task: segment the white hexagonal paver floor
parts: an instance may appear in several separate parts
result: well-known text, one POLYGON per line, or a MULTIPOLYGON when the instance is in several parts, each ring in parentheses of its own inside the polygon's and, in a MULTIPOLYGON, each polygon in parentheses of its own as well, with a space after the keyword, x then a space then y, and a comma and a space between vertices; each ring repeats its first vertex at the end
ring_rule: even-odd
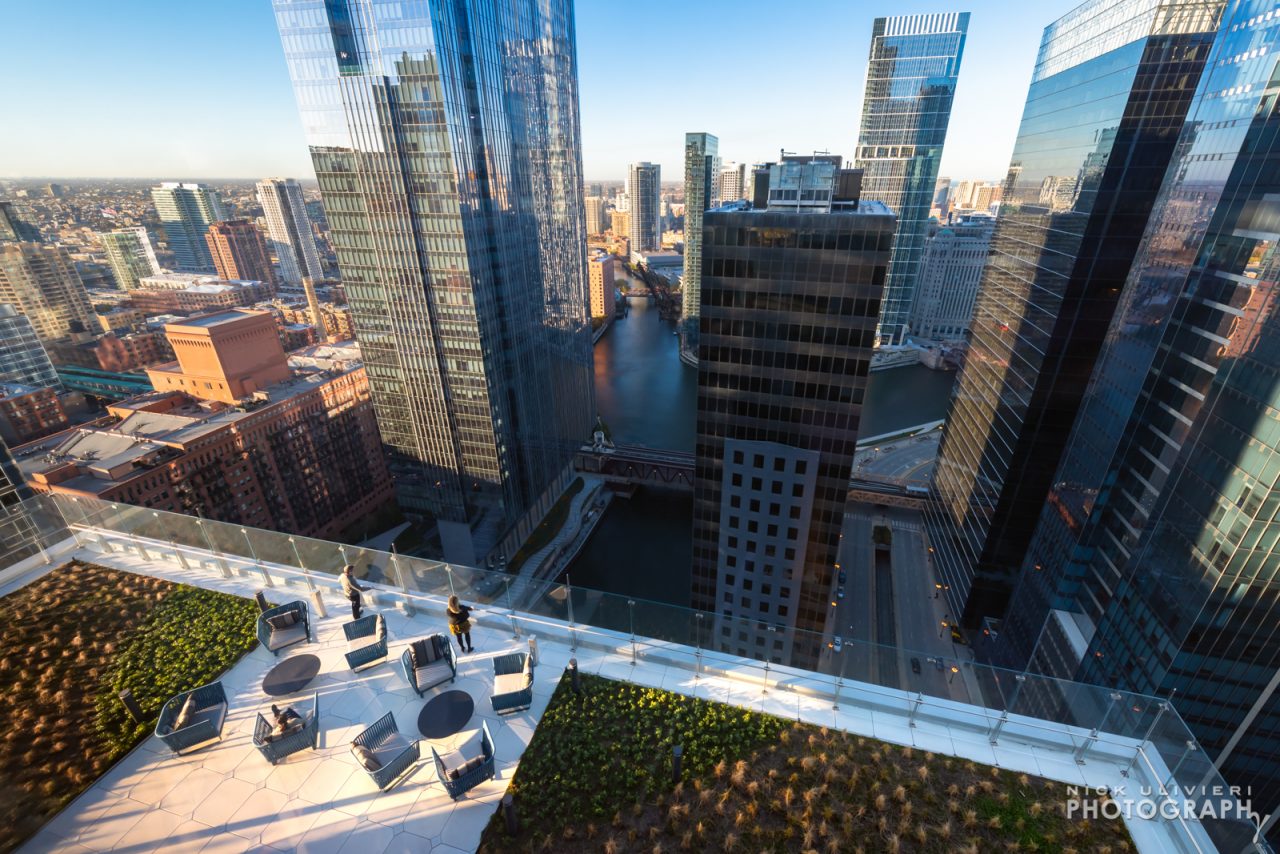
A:
MULTIPOLYGON (((509 716, 494 715, 489 699, 493 656, 526 647, 510 635, 477 637, 489 650, 461 658, 457 679, 417 697, 405 681, 398 658, 410 640, 446 629, 438 620, 384 610, 390 638, 388 660, 354 673, 347 667, 342 623, 350 618, 344 603, 331 594, 326 601, 328 617, 312 616, 315 642, 282 650, 281 658, 306 652, 321 658, 321 673, 304 689, 280 700, 261 692, 262 676, 280 660, 259 647, 222 676, 231 704, 222 740, 178 757, 152 736, 47 824, 21 851, 25 854, 47 851, 292 851, 329 854, 474 850, 510 779, 563 667, 535 668, 535 708, 509 716), (475 704, 475 713, 460 734, 435 741, 421 739, 422 760, 390 790, 381 793, 348 750, 352 737, 389 711, 401 732, 418 739, 417 715, 428 700, 444 690, 467 690, 475 704), (321 725, 318 750, 298 753, 273 767, 251 744, 255 716, 275 702, 306 709, 318 693, 321 725), (481 722, 487 722, 497 745, 497 778, 454 802, 439 784, 430 751, 433 745, 442 755, 478 735, 481 722)), ((84 559, 247 596, 254 592, 253 579, 184 574, 171 565, 145 564, 135 556, 84 553, 84 559)), ((296 594, 271 589, 270 599, 284 601, 296 594)))

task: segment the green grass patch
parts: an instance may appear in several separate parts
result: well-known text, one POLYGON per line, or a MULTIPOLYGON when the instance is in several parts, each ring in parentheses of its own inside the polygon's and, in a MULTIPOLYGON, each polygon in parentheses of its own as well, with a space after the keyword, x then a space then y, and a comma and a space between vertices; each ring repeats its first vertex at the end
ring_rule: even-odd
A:
POLYGON ((1084 821, 1066 818, 1067 786, 1035 777, 668 692, 582 674, 583 697, 574 696, 567 676, 559 684, 511 781, 521 826, 517 837, 508 836, 500 810, 491 820, 478 847, 481 852, 744 852, 1051 852, 1133 851, 1123 821, 1084 821), (678 743, 685 748, 684 774, 677 784, 671 779, 671 746, 678 743))
POLYGON ((152 729, 164 703, 175 695, 215 680, 217 676, 257 644, 255 629, 258 610, 253 601, 212 591, 179 585, 159 603, 137 630, 125 639, 106 674, 97 699, 97 729, 111 749, 113 759, 125 753, 152 729), (128 715, 118 697, 120 691, 130 689, 147 717, 147 723, 138 724, 128 715))
POLYGON ((133 725, 116 695, 118 690, 129 687, 153 717, 168 696, 214 679, 253 645, 254 602, 74 560, 0 600, 0 792, 0 853, 13 850, 98 777, 152 729, 152 725, 133 725))
POLYGON ((525 542, 510 559, 508 566, 508 572, 517 572, 525 561, 550 543, 559 532, 567 519, 572 500, 585 486, 582 477, 576 477, 543 518, 542 522, 530 534, 525 542))

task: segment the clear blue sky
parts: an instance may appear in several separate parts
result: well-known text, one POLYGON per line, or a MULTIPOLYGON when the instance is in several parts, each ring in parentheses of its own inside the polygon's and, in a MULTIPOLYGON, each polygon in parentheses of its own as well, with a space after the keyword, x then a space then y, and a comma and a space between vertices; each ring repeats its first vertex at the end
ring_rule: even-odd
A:
MULTIPOLYGON (((1076 0, 981 0, 963 5, 915 0, 764 2, 751 0, 577 0, 584 171, 590 180, 620 179, 629 160, 660 161, 665 181, 681 177, 683 133, 704 130, 718 135, 723 158, 741 161, 770 160, 782 146, 795 151, 825 149, 853 156, 871 24, 875 15, 969 10, 973 15, 941 174, 957 177, 1003 178, 1043 27, 1078 4, 1076 0)), ((0 91, 0 110, 6 126, 0 137, 0 176, 208 178, 312 175, 269 0, 50 0, 4 3, 8 79, 0 91)))

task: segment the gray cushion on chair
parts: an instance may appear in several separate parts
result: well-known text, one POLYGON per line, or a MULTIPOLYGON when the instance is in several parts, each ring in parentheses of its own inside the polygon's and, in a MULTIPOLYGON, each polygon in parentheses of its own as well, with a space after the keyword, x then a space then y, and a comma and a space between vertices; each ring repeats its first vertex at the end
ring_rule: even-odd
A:
POLYGON ((434 653, 434 648, 424 639, 413 642, 410 647, 412 662, 415 669, 423 668, 432 663, 437 656, 434 653))
POLYGON ((297 623, 297 615, 292 611, 287 611, 280 614, 267 618, 268 625, 273 629, 286 629, 297 623))
POLYGON ((448 775, 449 779, 456 780, 484 763, 486 758, 482 755, 471 758, 460 766, 449 770, 448 775))
POLYGON ((382 768, 383 764, 373 752, 363 745, 355 744, 353 747, 353 751, 361 765, 368 771, 376 771, 382 768))
POLYGON ((414 674, 417 685, 421 687, 434 685, 452 677, 453 673, 447 661, 442 659, 424 667, 416 668, 414 674))
POLYGON ((298 623, 288 628, 282 629, 272 628, 268 640, 268 649, 273 650, 279 649, 298 641, 306 639, 307 635, 305 625, 298 623))
POLYGON ((373 749, 373 754, 381 766, 387 765, 395 759, 412 744, 403 734, 396 732, 391 734, 381 743, 373 749))
POLYGON ((214 731, 220 731, 227 712, 227 705, 223 702, 216 705, 197 710, 193 715, 189 724, 193 724, 205 721, 212 723, 214 731))

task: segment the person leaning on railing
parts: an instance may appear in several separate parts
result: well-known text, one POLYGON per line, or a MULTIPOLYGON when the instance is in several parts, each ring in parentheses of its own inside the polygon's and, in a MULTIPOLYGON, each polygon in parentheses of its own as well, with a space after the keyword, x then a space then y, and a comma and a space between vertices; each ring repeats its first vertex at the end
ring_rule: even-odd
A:
POLYGON ((471 625, 469 619, 472 608, 461 603, 456 595, 450 595, 447 610, 451 632, 457 641, 460 648, 463 652, 473 652, 474 648, 471 643, 471 625))
POLYGON ((352 616, 353 621, 359 619, 361 614, 362 604, 360 593, 366 589, 357 584, 354 577, 354 566, 349 564, 343 568, 340 578, 343 594, 351 602, 352 616))

